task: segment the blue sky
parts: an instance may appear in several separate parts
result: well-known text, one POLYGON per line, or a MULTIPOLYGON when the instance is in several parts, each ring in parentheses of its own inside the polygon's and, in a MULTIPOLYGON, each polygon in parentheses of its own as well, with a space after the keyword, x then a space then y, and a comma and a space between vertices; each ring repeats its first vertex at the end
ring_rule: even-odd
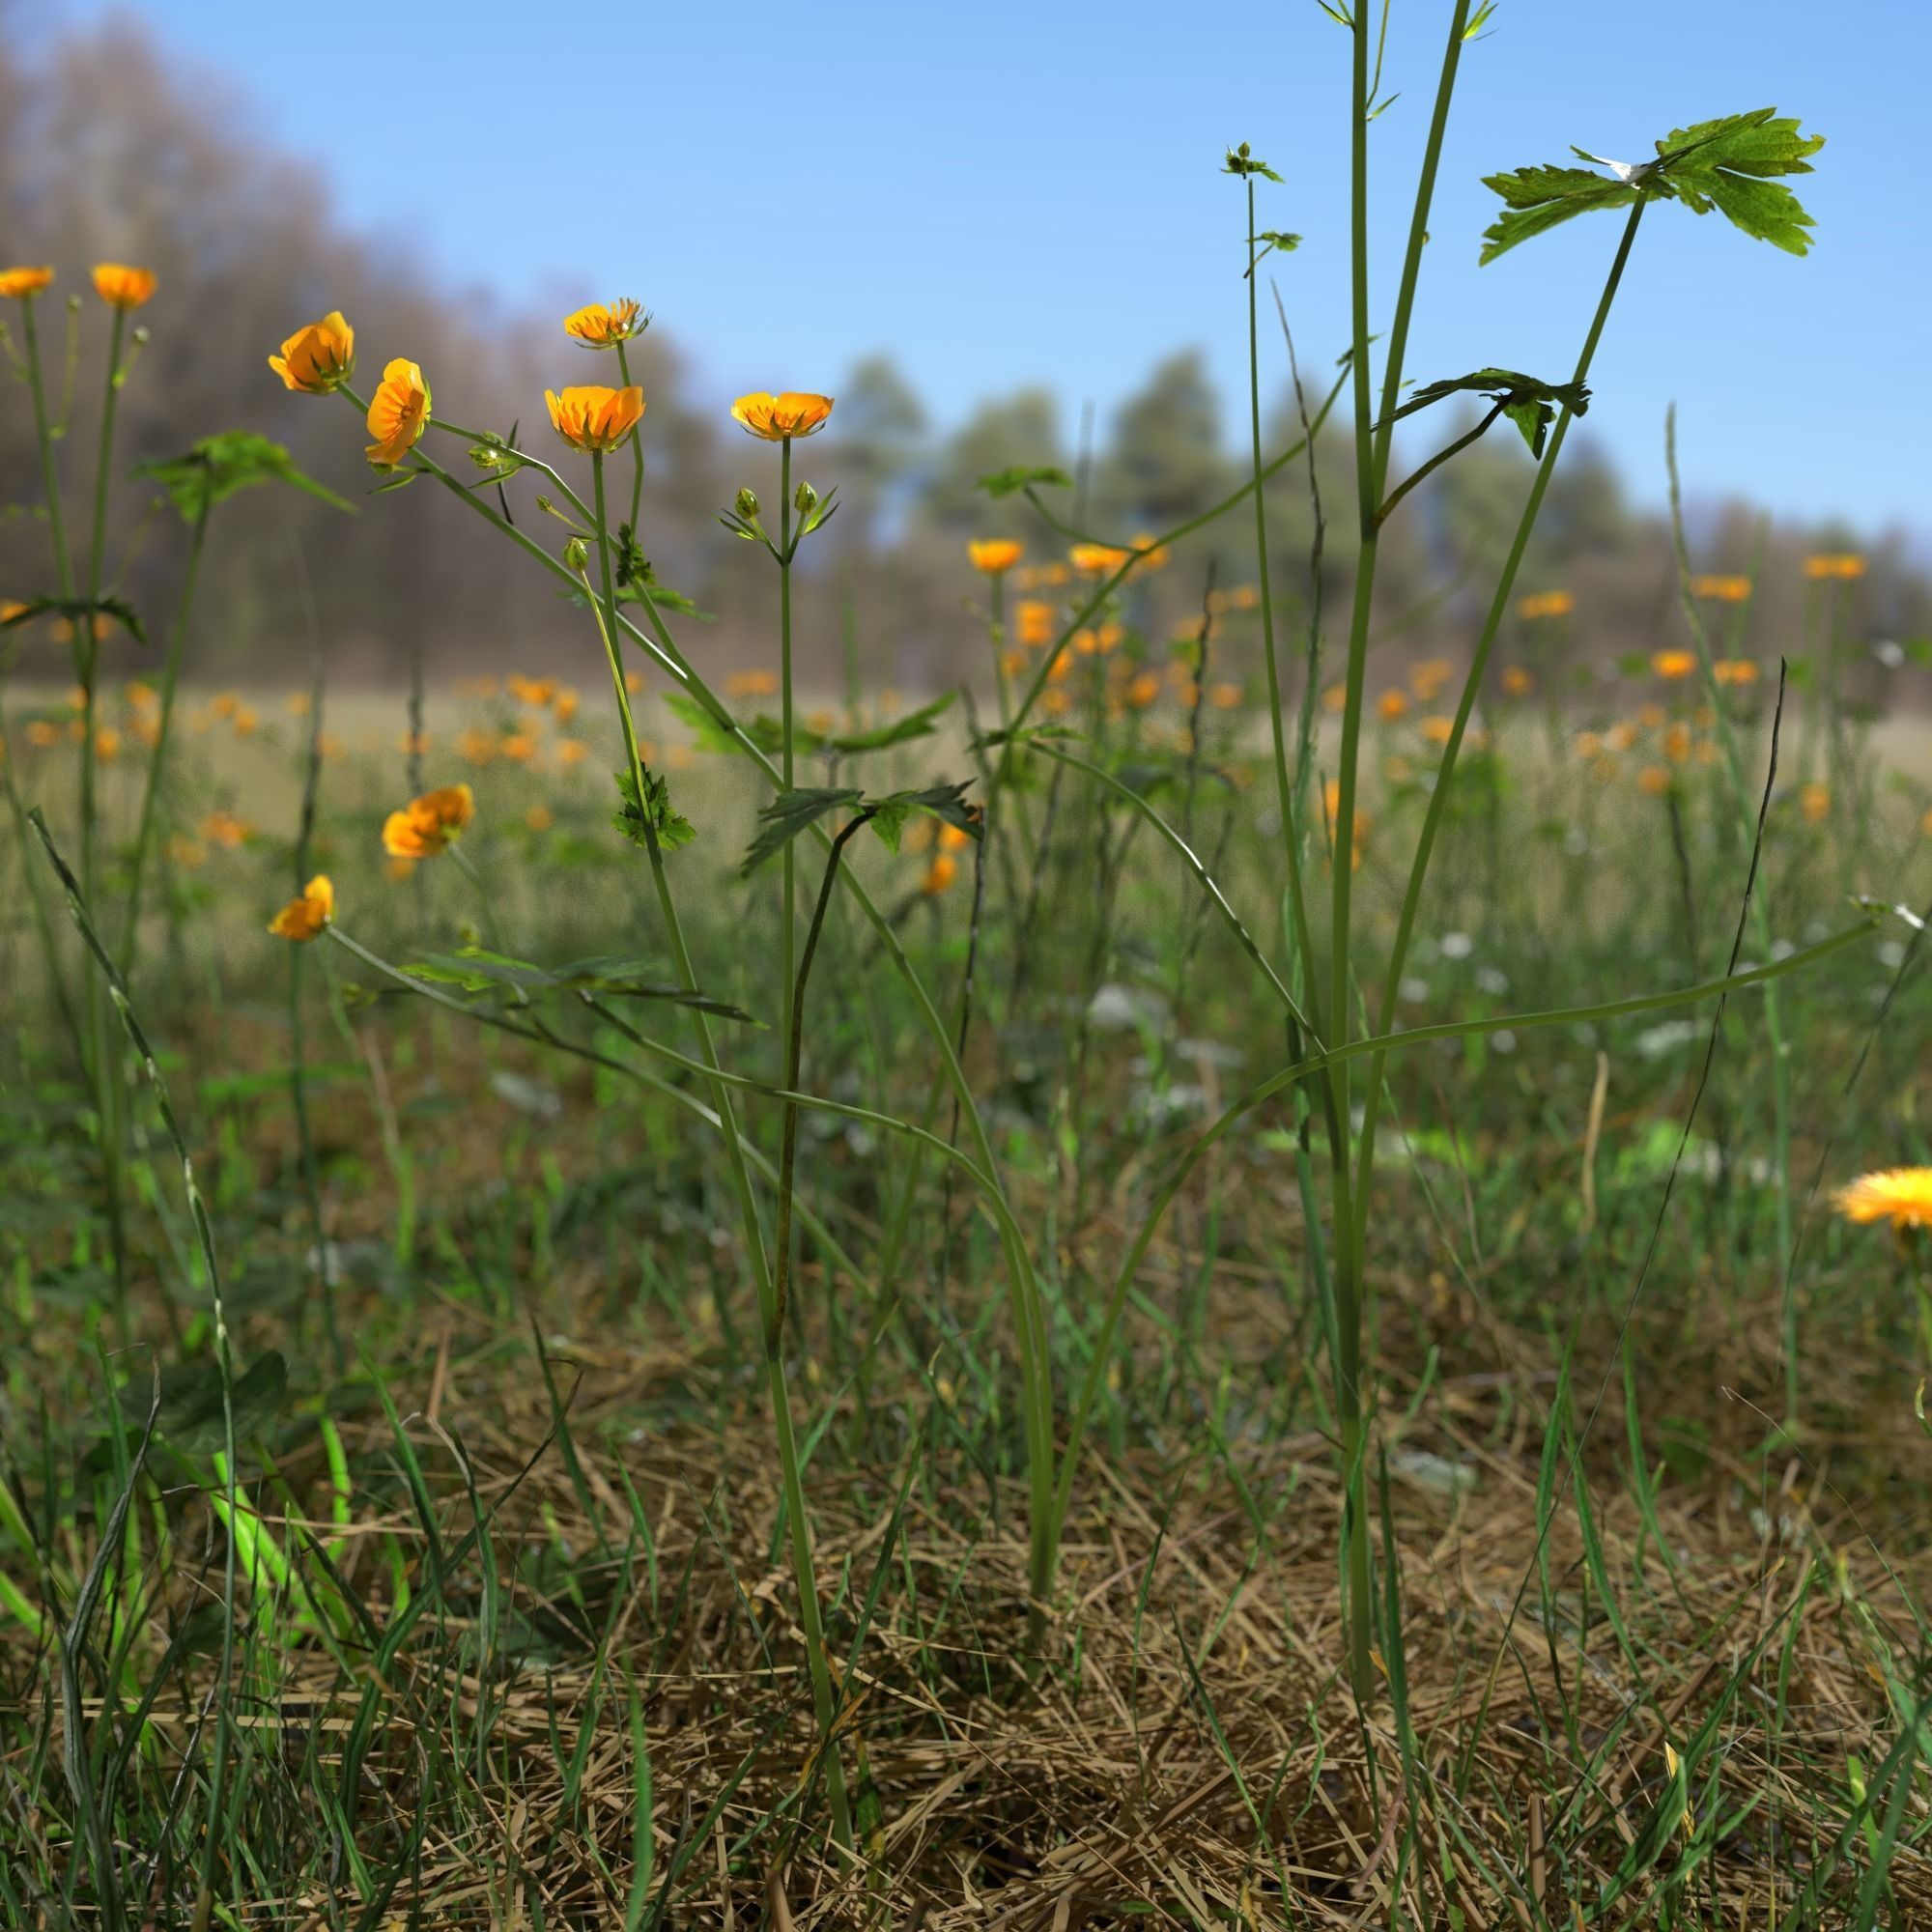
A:
MULTIPOLYGON (((1288 179, 1265 193, 1261 223, 1306 236, 1278 274, 1307 361, 1331 362, 1347 334, 1346 35, 1307 0, 1225 0, 1189 6, 1016 0, 573 0, 569 6, 334 0, 319 14, 235 0, 119 1, 188 59, 232 77, 261 131, 323 168, 346 221, 411 246, 450 288, 548 309, 618 293, 639 296, 694 359, 699 393, 722 398, 751 387, 834 387, 858 355, 889 349, 945 426, 987 395, 1041 381, 1061 393, 1069 429, 1088 399, 1104 419, 1163 353, 1198 344, 1234 403, 1245 380, 1238 185, 1217 172, 1224 147, 1245 138, 1288 179)), ((1481 174, 1565 156, 1569 143, 1628 159, 1684 122, 1773 103, 1830 139, 1801 192, 1819 224, 1816 251, 1803 262, 1670 206, 1649 215, 1595 372, 1590 425, 1645 498, 1661 495, 1662 412, 1677 400, 1687 480, 1699 495, 1737 490, 1788 514, 1932 527, 1921 365, 1932 287, 1932 204, 1919 153, 1932 35, 1929 0, 1503 0, 1489 36, 1464 53, 1409 367, 1423 381, 1494 362, 1567 377, 1617 237, 1614 216, 1585 218, 1479 271, 1476 242, 1495 208, 1481 174)), ((1378 317, 1385 317, 1448 13, 1440 0, 1406 0, 1394 10, 1386 85, 1402 97, 1374 127, 1378 317)), ((57 0, 43 19, 86 21, 111 10, 94 0, 57 0)), ((1286 376, 1278 342, 1268 343, 1270 386, 1286 376)))

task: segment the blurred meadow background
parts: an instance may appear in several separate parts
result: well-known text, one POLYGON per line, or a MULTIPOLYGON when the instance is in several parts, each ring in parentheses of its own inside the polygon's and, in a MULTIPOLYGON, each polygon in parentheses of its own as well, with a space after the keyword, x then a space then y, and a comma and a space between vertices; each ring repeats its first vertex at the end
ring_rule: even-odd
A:
POLYGON ((1917 369, 1932 275, 1908 87, 1932 46, 1918 9, 1640 1, 1616 11, 1483 4, 910 10, 342 7, 298 19, 217 0, 0 5, 0 1919, 29 1928, 1257 1927, 1906 1927, 1932 1922, 1932 1628, 1927 1622, 1932 830, 1932 543, 1917 369))

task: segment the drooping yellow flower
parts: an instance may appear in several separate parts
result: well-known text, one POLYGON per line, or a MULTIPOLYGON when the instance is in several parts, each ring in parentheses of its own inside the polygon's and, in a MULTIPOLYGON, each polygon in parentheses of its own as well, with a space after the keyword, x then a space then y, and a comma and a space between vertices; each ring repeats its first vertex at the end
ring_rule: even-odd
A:
POLYGON ((579 385, 565 388, 561 393, 546 390, 545 398, 554 429, 568 444, 582 451, 604 453, 617 448, 635 428, 645 410, 642 389, 637 384, 618 389, 598 385, 579 385))
POLYGON ((431 392, 418 363, 399 356, 387 363, 367 413, 367 429, 376 440, 366 450, 367 461, 376 469, 395 469, 426 430, 431 409, 431 392))
POLYGON ((1667 681, 1678 681, 1691 676, 1697 668, 1697 659, 1694 651, 1680 649, 1667 649, 1655 652, 1651 659, 1651 668, 1657 676, 1667 681))
POLYGON ((353 375, 355 363, 355 337, 353 328, 339 309, 302 327, 282 343, 280 354, 268 357, 269 366, 280 376, 289 390, 317 395, 333 391, 353 375))
POLYGON ((1564 590, 1553 590, 1522 597, 1518 603, 1518 615, 1526 621, 1533 621, 1571 614, 1575 608, 1574 594, 1564 590))
POLYGON ((1024 545, 1020 541, 1009 539, 988 539, 984 540, 970 540, 968 544, 969 557, 974 568, 987 575, 998 575, 1010 569, 1018 562, 1024 552, 1024 545))
POLYGON ((783 441, 810 436, 823 426, 834 407, 834 398, 814 393, 786 391, 776 395, 766 392, 753 392, 737 398, 729 413, 749 434, 769 441, 783 441))
POLYGON ((1068 554, 1069 561, 1075 571, 1088 576, 1102 576, 1114 574, 1130 559, 1131 552, 1100 544, 1084 542, 1073 545, 1068 554))
POLYGON ((1888 1219, 1896 1230, 1917 1229, 1932 1226, 1932 1167, 1903 1167, 1871 1172, 1835 1190, 1833 1201, 1840 1213, 1862 1225, 1888 1219))
POLYGON ((1716 679, 1720 685, 1748 685, 1756 680, 1760 669, 1754 661, 1747 659, 1723 659, 1716 662, 1713 667, 1716 679))
POLYGON ((310 880, 299 896, 288 902, 274 917, 268 928, 270 933, 298 943, 313 941, 332 922, 334 911, 334 891, 329 876, 319 874, 310 880))
POLYGON ((1691 589, 1693 595, 1718 601, 1737 603, 1747 601, 1751 594, 1752 582, 1750 577, 1732 575, 1705 575, 1692 579, 1691 589))
POLYGON ((99 263, 93 269, 92 277, 97 293, 106 304, 126 312, 145 304, 153 295, 156 278, 152 270, 117 263, 99 263))
POLYGON ((648 319, 640 323, 640 305, 637 300, 626 298, 611 303, 591 303, 566 316, 562 325, 565 332, 582 345, 596 350, 611 349, 640 333, 648 319))
POLYGON ((473 793, 467 782, 431 790, 412 800, 407 807, 388 815, 382 833, 383 847, 391 857, 420 860, 434 857, 451 845, 474 816, 473 793))
POLYGON ((47 288, 53 280, 55 270, 50 267, 19 266, 0 270, 0 297, 26 299, 47 288))

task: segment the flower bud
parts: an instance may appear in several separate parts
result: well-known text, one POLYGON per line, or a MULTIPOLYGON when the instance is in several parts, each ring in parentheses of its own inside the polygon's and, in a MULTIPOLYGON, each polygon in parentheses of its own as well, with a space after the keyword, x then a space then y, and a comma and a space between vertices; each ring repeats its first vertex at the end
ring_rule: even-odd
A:
POLYGON ((588 551, 586 542, 581 537, 572 536, 566 543, 563 554, 563 559, 567 567, 578 574, 583 572, 587 566, 588 551))
POLYGON ((800 481, 794 495, 794 508, 801 516, 808 516, 816 506, 819 500, 817 491, 807 481, 800 481))
POLYGON ((747 522, 754 521, 760 513, 760 504, 755 493, 748 487, 739 489, 734 501, 734 510, 738 517, 747 522))

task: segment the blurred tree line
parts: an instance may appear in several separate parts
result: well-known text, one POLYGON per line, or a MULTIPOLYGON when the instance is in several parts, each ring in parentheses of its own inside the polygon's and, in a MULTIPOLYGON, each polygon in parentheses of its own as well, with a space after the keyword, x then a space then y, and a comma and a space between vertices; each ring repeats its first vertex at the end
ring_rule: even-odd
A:
MULTIPOLYGON (((175 455, 209 432, 246 427, 284 441, 302 466, 360 507, 353 518, 288 491, 258 491, 225 505, 208 555, 190 663, 199 675, 297 682, 308 654, 306 584, 337 676, 398 680, 415 648, 434 671, 521 667, 592 680, 595 641, 539 574, 430 485, 370 502, 360 430, 345 406, 284 393, 263 359, 298 323, 339 306, 356 327, 364 389, 397 345, 417 351, 441 415, 543 441, 540 393, 560 370, 559 316, 517 313, 431 285, 396 242, 355 237, 335 221, 312 167, 235 131, 248 125, 126 19, 54 39, 28 67, 17 32, 0 32, 0 206, 9 261, 52 261, 60 277, 42 306, 45 352, 58 386, 64 297, 80 290, 82 352, 63 457, 70 502, 79 507, 96 428, 105 327, 86 273, 102 257, 146 264, 160 277, 147 345, 122 400, 125 461, 175 455)), ((1058 398, 1037 387, 992 400, 942 436, 887 355, 866 356, 849 371, 811 473, 846 500, 814 559, 800 651, 829 680, 849 639, 870 677, 917 691, 982 661, 963 538, 995 532, 1026 536, 1034 559, 1057 557, 1063 546, 1020 497, 991 502, 974 479, 1013 464, 1055 464, 1078 479, 1059 513, 1116 541, 1174 526, 1240 486, 1246 435, 1192 351, 1168 356, 1104 422, 1070 432, 1058 398)), ((658 574, 717 617, 691 643, 720 666, 762 662, 772 631, 773 582, 712 519, 742 479, 736 437, 691 404, 674 331, 655 327, 632 360, 650 400, 643 538, 658 574)), ((1556 475, 1520 587, 1575 593, 1574 649, 1591 661, 1681 639, 1668 533, 1579 436, 1556 475)), ((1521 445, 1500 429, 1436 476, 1390 526, 1378 585, 1379 618, 1389 658, 1455 649, 1469 634, 1530 476, 1521 445)), ((1868 642, 1932 631, 1932 593, 1900 534, 1861 543, 1852 531, 1765 527, 1747 505, 1729 504, 1695 517, 1698 568, 1743 572, 1761 551, 1767 592, 1753 615, 1753 652, 1802 649, 1802 557, 1809 549, 1865 549, 1872 568, 1855 587, 1850 635, 1868 642)), ((1338 427, 1270 487, 1270 555, 1293 654, 1305 620, 1317 512, 1326 513, 1320 590, 1330 613, 1344 609, 1352 562, 1350 438, 1338 427)), ((51 589, 27 400, 18 387, 0 416, 0 596, 51 589)), ((1224 588, 1253 577, 1252 522, 1243 510, 1185 544, 1148 589, 1147 631, 1160 640, 1199 609, 1210 561, 1224 588)), ((143 485, 118 488, 113 548, 126 592, 152 613, 169 607, 184 548, 143 485)), ((1270 454, 1299 434, 1293 392, 1274 398, 1264 437, 1270 454)), ((60 676, 62 660, 43 644, 26 651, 21 671, 60 676)), ((1336 372, 1303 359, 1311 413, 1336 372)), ((1253 669, 1254 640, 1230 638, 1225 669, 1253 669)), ((0 30, 18 22, 18 0, 0 0, 0 30)), ((1423 434, 1405 445, 1413 462, 1435 446, 1423 434)))

